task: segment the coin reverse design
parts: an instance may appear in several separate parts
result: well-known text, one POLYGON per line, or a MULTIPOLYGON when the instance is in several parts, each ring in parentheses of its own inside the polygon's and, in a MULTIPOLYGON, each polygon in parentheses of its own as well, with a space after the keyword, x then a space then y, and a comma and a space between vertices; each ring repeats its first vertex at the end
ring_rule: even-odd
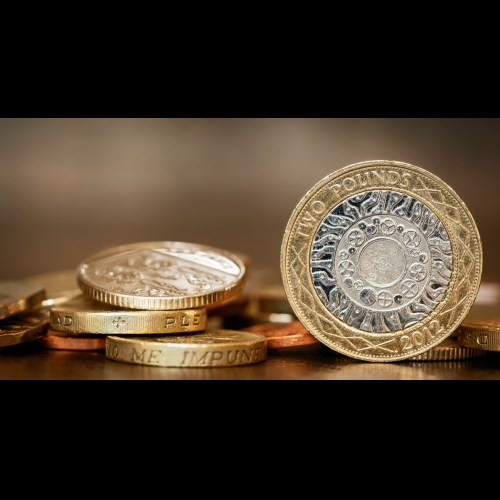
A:
POLYGON ((166 242, 127 245, 107 250, 91 257, 81 264, 78 271, 79 286, 89 298, 114 306, 138 310, 169 311, 207 307, 226 302, 237 297, 242 287, 245 274, 245 267, 238 257, 230 253, 210 247, 185 243, 166 242))
POLYGON ((482 248, 476 225, 465 205, 455 192, 440 179, 420 168, 398 162, 376 161, 354 165, 329 176, 309 192, 296 209, 286 231, 282 252, 282 272, 286 291, 295 313, 313 335, 334 350, 352 357, 369 361, 397 361, 417 356, 433 348, 453 333, 468 313, 478 292, 482 268, 482 248))

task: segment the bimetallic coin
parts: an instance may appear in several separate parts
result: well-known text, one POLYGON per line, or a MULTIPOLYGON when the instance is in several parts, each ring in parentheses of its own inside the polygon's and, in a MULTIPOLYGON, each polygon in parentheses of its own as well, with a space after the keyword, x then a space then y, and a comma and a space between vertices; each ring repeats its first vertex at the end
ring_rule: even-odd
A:
POLYGON ((453 265, 451 243, 447 232, 435 213, 412 197, 400 195, 392 191, 375 191, 365 193, 362 200, 354 196, 335 206, 318 230, 312 250, 311 270, 317 292, 324 304, 337 318, 344 320, 349 311, 353 317, 350 325, 366 332, 381 333, 405 329, 417 319, 407 309, 414 309, 418 303, 420 312, 430 315, 444 297, 450 283, 453 265), (384 206, 414 207, 418 204, 427 217, 416 224, 415 214, 405 211, 401 217, 396 215, 398 209, 386 210, 384 215, 378 215, 384 206), (338 229, 332 229, 331 220, 342 219, 350 227, 342 236, 338 229), (366 230, 370 222, 375 229, 370 235, 366 230), (334 258, 332 252, 333 245, 337 245, 334 258), (357 238, 353 249, 353 233, 357 238), (346 260, 344 253, 349 253, 346 260))
POLYGON ((71 270, 42 274, 26 278, 26 282, 37 284, 46 290, 46 300, 42 303, 43 307, 51 307, 55 305, 63 303, 76 297, 82 294, 78 285, 76 277, 76 270, 71 270))
POLYGON ((114 361, 151 366, 166 367, 195 368, 233 367, 259 363, 265 361, 267 357, 266 339, 262 336, 249 333, 235 332, 222 330, 218 331, 214 330, 195 335, 174 337, 124 337, 110 336, 107 341, 106 352, 107 358, 114 361))
POLYGON ((462 324, 458 331, 458 342, 463 346, 476 349, 480 349, 485 351, 500 352, 500 318, 490 318, 492 319, 476 320, 462 324))
POLYGON ((438 346, 414 358, 411 358, 410 361, 433 361, 437 362, 452 361, 457 361, 477 358, 488 354, 484 351, 461 346, 457 340, 449 338, 438 346))
POLYGON ((205 309, 196 309, 180 311, 141 311, 126 309, 119 309, 93 300, 85 296, 81 296, 76 299, 55 307, 51 311, 51 328, 56 331, 77 334, 132 335, 167 334, 173 334, 197 332, 205 330, 207 325, 207 313, 205 309))
POLYGON ((299 321, 295 321, 288 324, 267 324, 251 327, 244 330, 246 332, 262 335, 267 338, 267 345, 268 349, 278 349, 312 345, 320 343, 319 341, 309 333, 299 321))
POLYGON ((227 252, 209 247, 185 243, 160 242, 129 245, 104 251, 88 259, 79 267, 78 274, 79 285, 86 295, 94 299, 114 306, 140 310, 179 310, 206 307, 230 300, 238 295, 242 287, 246 268, 239 258, 227 252))
POLYGON ((375 362, 399 361, 421 355, 438 345, 455 331, 471 309, 478 292, 482 270, 482 246, 477 228, 464 203, 453 190, 437 177, 417 167, 399 162, 375 161, 352 166, 333 174, 314 187, 298 205, 286 230, 282 252, 282 272, 286 291, 295 313, 312 334, 332 349, 357 359, 375 362))
POLYGON ((41 306, 45 298, 45 290, 41 287, 34 284, 22 282, 0 282, 0 320, 16 315, 30 309, 41 306))
POLYGON ((89 336, 84 335, 76 336, 62 336, 57 332, 50 330, 42 337, 40 342, 43 348, 50 350, 75 351, 105 351, 106 345, 106 337, 93 335, 89 336))
POLYGON ((0 348, 24 343, 39 339, 47 330, 49 323, 45 314, 31 311, 16 316, 11 318, 0 321, 0 348))

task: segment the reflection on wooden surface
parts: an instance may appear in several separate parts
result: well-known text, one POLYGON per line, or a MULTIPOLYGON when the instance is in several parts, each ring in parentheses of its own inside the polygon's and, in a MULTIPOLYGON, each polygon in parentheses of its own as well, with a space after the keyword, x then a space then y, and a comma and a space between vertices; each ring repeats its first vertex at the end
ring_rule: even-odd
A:
MULTIPOLYGON (((361 362, 340 356, 322 345, 269 351, 268 362, 254 366, 226 369, 169 369, 123 364, 106 360, 104 353, 86 353, 42 350, 39 342, 32 343, 0 350, 0 379, 139 380, 493 380, 500 380, 500 353, 490 353, 485 357, 472 360, 455 362, 405 362, 394 364, 373 364, 361 362)), ((500 317, 500 305, 491 306, 475 305, 468 318, 500 317)))
POLYGON ((267 362, 256 366, 226 369, 166 369, 116 363, 105 359, 104 354, 95 353, 62 352, 41 350, 39 346, 33 344, 0 350, 0 379, 99 380, 454 380, 500 379, 500 354, 490 354, 483 358, 463 362, 425 363, 410 362, 394 364, 370 364, 335 356, 319 345, 302 348, 272 351, 267 362))

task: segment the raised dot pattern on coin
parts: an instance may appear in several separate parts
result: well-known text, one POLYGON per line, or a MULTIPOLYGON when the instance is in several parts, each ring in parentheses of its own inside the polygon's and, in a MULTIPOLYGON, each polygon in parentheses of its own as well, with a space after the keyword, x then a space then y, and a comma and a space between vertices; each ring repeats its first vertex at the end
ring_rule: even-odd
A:
POLYGON ((310 190, 295 209, 286 230, 282 248, 282 275, 287 295, 298 318, 315 337, 329 347, 345 355, 366 361, 379 362, 402 361, 419 355, 439 345, 458 328, 470 311, 479 290, 483 261, 481 240, 473 218, 462 200, 444 181, 422 169, 405 163, 389 161, 373 161, 350 166, 327 177, 310 190))
POLYGON ((445 296, 453 273, 453 256, 450 240, 446 230, 437 215, 424 204, 410 196, 392 191, 371 191, 348 199, 336 206, 323 221, 316 235, 311 258, 311 270, 316 290, 323 303, 338 318, 361 330, 377 333, 402 330, 411 326, 432 313, 445 296))
POLYGON ((245 266, 236 256, 213 248, 190 244, 165 242, 130 245, 106 251, 90 258, 81 265, 79 271, 79 283, 84 292, 96 300, 120 307, 147 310, 174 310, 204 307, 231 299, 237 296, 245 273, 245 266))

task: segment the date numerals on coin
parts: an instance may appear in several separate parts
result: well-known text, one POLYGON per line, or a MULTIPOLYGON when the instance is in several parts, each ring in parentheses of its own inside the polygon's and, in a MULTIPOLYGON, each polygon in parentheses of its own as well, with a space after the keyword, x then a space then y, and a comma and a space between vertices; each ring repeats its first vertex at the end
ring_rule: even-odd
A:
POLYGON ((439 321, 435 320, 425 327, 420 331, 415 332, 410 335, 407 335, 400 338, 400 340, 402 351, 409 351, 414 349, 418 349, 422 347, 426 344, 426 339, 430 341, 434 340, 436 337, 444 332, 444 329, 441 325, 439 321))

